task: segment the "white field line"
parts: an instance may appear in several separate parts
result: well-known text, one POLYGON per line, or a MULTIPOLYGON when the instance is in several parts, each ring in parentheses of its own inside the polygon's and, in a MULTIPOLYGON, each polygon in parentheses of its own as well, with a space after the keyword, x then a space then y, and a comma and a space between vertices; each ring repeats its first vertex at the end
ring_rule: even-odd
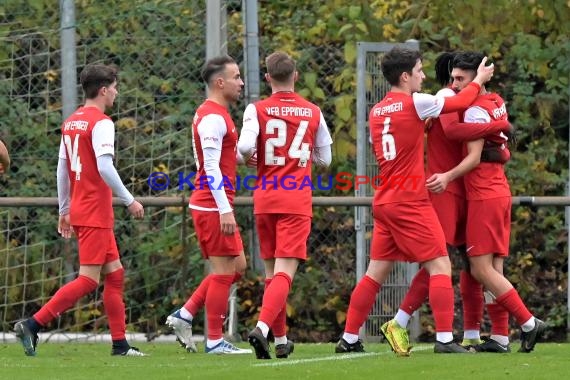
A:
MULTIPOLYGON (((396 355, 391 351, 387 351, 385 352, 370 352, 358 353, 338 354, 329 356, 313 358, 302 359, 288 360, 282 360, 274 361, 263 363, 253 364, 254 367, 273 367, 293 365, 317 362, 326 361, 333 361, 355 359, 365 357, 383 355, 396 355)), ((425 345, 420 346, 414 346, 412 353, 416 351, 421 351, 425 350, 432 349, 433 346, 425 345)))

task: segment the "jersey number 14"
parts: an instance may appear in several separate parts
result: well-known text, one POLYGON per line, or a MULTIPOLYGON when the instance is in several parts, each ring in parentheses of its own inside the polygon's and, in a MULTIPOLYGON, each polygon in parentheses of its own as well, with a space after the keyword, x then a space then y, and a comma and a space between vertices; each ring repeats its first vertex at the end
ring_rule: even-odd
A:
POLYGON ((72 146, 71 136, 67 135, 63 135, 64 143, 66 147, 68 159, 70 159, 70 165, 71 171, 75 173, 75 180, 79 182, 82 168, 78 151, 80 134, 76 134, 72 146))

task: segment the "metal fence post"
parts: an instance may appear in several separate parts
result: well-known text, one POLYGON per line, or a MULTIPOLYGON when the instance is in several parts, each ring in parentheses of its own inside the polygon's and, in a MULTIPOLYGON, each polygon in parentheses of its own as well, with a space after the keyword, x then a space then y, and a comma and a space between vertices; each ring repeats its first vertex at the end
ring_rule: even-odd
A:
POLYGON ((60 36, 61 46, 61 68, 62 72, 61 76, 62 86, 62 119, 65 119, 74 112, 77 107, 77 73, 76 66, 75 19, 75 5, 73 0, 60 0, 61 30, 60 36))

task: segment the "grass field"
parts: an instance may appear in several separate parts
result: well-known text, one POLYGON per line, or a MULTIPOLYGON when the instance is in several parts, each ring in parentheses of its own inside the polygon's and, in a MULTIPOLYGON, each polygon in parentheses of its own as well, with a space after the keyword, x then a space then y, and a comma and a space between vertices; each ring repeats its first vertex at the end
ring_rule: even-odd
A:
MULTIPOLYGON (((422 344, 415 347, 410 358, 395 357, 386 344, 365 344, 366 353, 342 355, 334 354, 334 344, 297 344, 294 353, 288 359, 256 360, 254 355, 218 356, 203 354, 203 347, 199 347, 200 353, 187 353, 175 344, 157 343, 143 343, 138 345, 140 349, 151 355, 147 357, 110 357, 110 344, 50 343, 39 345, 37 357, 25 357, 21 345, 14 343, 0 345, 0 380, 29 378, 45 380, 90 379, 146 380, 161 379, 319 379, 417 379, 421 380, 434 379, 482 379, 486 380, 503 379, 562 379, 570 377, 570 344, 543 343, 538 345, 534 353, 450 355, 434 354, 431 345, 422 344)), ((516 341, 512 346, 513 352, 518 348, 516 341)), ((247 343, 239 346, 248 347, 247 343)))

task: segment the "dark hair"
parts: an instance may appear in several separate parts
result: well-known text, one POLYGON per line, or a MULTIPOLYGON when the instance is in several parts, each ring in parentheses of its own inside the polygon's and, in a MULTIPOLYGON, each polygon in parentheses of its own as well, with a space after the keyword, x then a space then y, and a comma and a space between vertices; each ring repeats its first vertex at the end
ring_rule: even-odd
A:
POLYGON ((420 51, 396 46, 384 55, 381 61, 381 69, 384 76, 389 83, 394 86, 398 85, 400 76, 404 72, 411 74, 414 67, 417 63, 418 59, 422 59, 420 51))
POLYGON ((435 64, 435 72, 437 81, 444 87, 450 84, 451 78, 452 64, 455 57, 456 53, 448 52, 444 52, 437 57, 435 64))
POLYGON ((476 72, 483 59, 485 55, 479 52, 468 51, 466 52, 462 52, 456 53, 452 63, 452 68, 458 68, 464 70, 470 70, 476 72))
POLYGON ((221 55, 223 56, 218 56, 210 59, 206 62, 202 69, 201 74, 202 79, 208 84, 209 84, 213 77, 217 74, 223 72, 228 64, 236 64, 235 60, 231 57, 227 55, 221 55))
POLYGON ((296 62, 287 54, 283 52, 278 51, 271 54, 266 58, 266 65, 268 73, 273 79, 279 82, 284 82, 291 78, 294 73, 296 69, 296 62))
POLYGON ((118 71, 116 67, 111 65, 93 64, 85 66, 85 67, 80 74, 80 82, 87 99, 92 99, 97 97, 99 90, 103 87, 107 87, 117 80, 117 73, 118 71))

